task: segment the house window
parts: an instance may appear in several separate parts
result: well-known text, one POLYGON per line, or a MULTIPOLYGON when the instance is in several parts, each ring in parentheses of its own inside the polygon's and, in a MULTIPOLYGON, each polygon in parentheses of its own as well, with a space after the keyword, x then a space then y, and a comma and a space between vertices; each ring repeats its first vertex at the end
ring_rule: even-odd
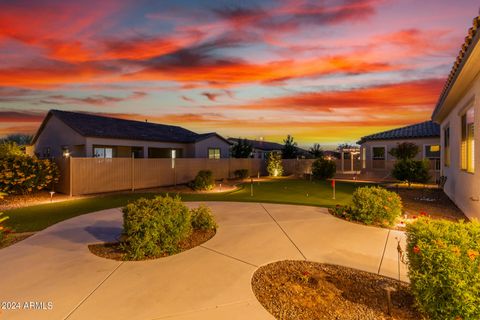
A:
POLYGON ((425 148, 424 153, 426 159, 430 160, 430 167, 437 171, 441 170, 440 169, 440 145, 425 145, 424 148, 425 148))
POLYGON ((220 159, 221 157, 221 155, 220 148, 209 148, 208 151, 208 158, 211 159, 220 159))
POLYGON ((112 148, 100 147, 95 147, 94 150, 94 157, 97 158, 113 158, 113 150, 112 148))
POLYGON ((447 127, 443 129, 444 135, 444 166, 449 167, 450 165, 450 129, 451 128, 447 127))
POLYGON ((474 171, 474 110, 472 106, 462 115, 461 120, 461 165, 461 169, 471 173, 475 172, 474 171))
POLYGON ((380 147, 372 147, 372 168, 375 169, 381 169, 381 170, 385 169, 386 165, 386 148, 387 147, 384 146, 380 147))
POLYGON ((385 160, 385 147, 373 147, 372 150, 373 156, 373 160, 385 160))

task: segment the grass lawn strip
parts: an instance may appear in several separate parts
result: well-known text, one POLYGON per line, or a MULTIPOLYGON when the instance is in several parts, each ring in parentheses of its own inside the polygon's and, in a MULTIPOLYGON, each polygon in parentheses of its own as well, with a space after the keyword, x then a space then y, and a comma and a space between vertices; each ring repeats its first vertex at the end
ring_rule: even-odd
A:
MULTIPOLYGON (((338 204, 346 204, 351 200, 351 196, 356 187, 364 185, 359 183, 344 182, 336 184, 336 200, 332 199, 332 189, 329 182, 321 181, 312 182, 303 180, 276 179, 270 181, 254 183, 254 195, 250 196, 250 183, 242 184, 238 190, 222 193, 180 194, 183 201, 224 201, 257 202, 303 205, 327 207, 332 207, 338 204)), ((101 210, 125 206, 126 204, 142 197, 153 197, 159 193, 121 193, 81 199, 33 206, 9 210, 4 213, 10 217, 5 224, 16 232, 29 232, 40 231, 58 222, 84 214, 101 210)))

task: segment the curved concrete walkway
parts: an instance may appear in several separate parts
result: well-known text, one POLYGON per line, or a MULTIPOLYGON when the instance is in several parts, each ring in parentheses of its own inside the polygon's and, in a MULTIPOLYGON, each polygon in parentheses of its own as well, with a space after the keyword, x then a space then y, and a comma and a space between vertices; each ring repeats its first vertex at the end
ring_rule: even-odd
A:
MULTIPOLYGON (((272 204, 211 202, 207 204, 212 208, 220 227, 215 237, 198 247, 171 257, 141 262, 118 262, 96 257, 88 251, 87 244, 113 240, 121 233, 122 215, 120 209, 112 209, 80 216, 57 224, 13 246, 0 250, 0 301, 20 302, 22 310, 1 310, 0 319, 183 319, 274 319, 258 302, 251 289, 251 276, 259 266, 283 259, 308 260, 343 265, 392 277, 398 277, 396 237, 401 237, 405 241, 403 233, 349 223, 333 217, 323 208, 272 204), (45 307, 40 310, 26 310, 24 303, 37 302, 36 308, 45 307), (49 302, 53 303, 53 308, 48 310, 49 302)), ((406 280, 406 268, 401 264, 402 279, 406 280)), ((189 206, 198 205, 190 202, 189 206)))

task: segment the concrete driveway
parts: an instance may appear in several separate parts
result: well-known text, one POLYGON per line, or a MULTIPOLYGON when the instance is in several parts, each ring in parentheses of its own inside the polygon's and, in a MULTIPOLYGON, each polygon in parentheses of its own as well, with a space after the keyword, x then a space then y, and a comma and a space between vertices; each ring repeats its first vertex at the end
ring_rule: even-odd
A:
MULTIPOLYGON (((1 319, 170 319, 174 320, 201 319, 274 319, 258 302, 252 291, 250 282, 252 275, 259 266, 275 261, 288 259, 317 261, 347 266, 392 277, 398 277, 397 244, 396 238, 401 238, 405 248, 405 237, 403 233, 346 222, 330 216, 325 208, 270 204, 213 202, 207 204, 212 208, 220 227, 215 237, 198 247, 171 257, 148 261, 134 262, 118 262, 91 255, 86 244, 113 240, 121 233, 122 215, 120 209, 112 209, 80 216, 57 224, 13 246, 0 250, 0 285, 1 319)), ((406 267, 401 264, 401 278, 406 281, 406 267)), ((198 205, 190 202, 189 206, 198 205)))

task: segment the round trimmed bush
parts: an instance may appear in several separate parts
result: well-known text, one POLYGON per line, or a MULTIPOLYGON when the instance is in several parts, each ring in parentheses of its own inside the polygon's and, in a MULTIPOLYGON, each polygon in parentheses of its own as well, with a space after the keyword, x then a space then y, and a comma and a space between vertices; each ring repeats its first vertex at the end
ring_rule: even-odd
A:
POLYGON ((234 174, 237 179, 246 179, 249 175, 249 170, 247 169, 239 169, 234 171, 234 174))
POLYGON ((336 165, 334 161, 327 160, 325 159, 316 159, 312 164, 312 175, 314 179, 323 180, 333 178, 336 172, 336 165))
POLYGON ((382 226, 390 226, 394 224, 396 218, 401 216, 402 212, 402 206, 401 199, 398 194, 387 190, 381 187, 374 186, 372 187, 363 187, 357 188, 353 194, 352 200, 353 204, 351 210, 351 217, 355 220, 360 221, 368 225, 372 224, 382 226))
POLYGON ((208 170, 200 170, 197 174, 195 178, 192 183, 192 188, 195 190, 201 191, 205 191, 213 189, 215 182, 212 171, 208 170))
POLYGON ((148 199, 142 198, 130 204, 123 208, 123 232, 122 247, 126 254, 126 259, 138 260, 153 257, 158 257, 162 255, 175 253, 179 251, 179 243, 190 235, 192 230, 191 225, 191 217, 189 208, 184 205, 178 196, 174 198, 168 196, 162 197, 156 197, 153 199, 148 199))
POLYGON ((191 224, 194 229, 199 230, 208 230, 212 229, 217 230, 217 225, 213 215, 210 208, 203 205, 201 205, 197 208, 191 209, 191 224))

